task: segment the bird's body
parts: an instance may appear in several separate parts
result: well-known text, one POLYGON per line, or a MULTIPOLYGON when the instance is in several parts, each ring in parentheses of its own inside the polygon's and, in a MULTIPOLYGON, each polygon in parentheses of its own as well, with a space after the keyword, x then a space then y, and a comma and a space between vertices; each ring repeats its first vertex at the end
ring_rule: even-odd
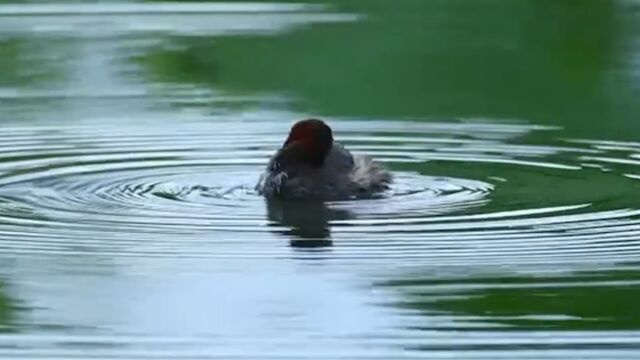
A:
POLYGON ((330 200, 368 197, 387 189, 392 180, 391 174, 381 165, 366 156, 353 155, 341 144, 333 142, 333 136, 330 128, 320 120, 309 119, 301 121, 295 124, 286 142, 270 160, 266 171, 261 177, 257 187, 258 192, 268 198, 298 199, 307 198, 330 200))

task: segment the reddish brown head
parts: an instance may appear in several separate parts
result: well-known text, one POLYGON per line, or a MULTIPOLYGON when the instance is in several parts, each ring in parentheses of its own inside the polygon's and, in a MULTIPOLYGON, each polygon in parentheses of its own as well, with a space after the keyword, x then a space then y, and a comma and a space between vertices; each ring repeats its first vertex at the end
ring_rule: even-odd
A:
POLYGON ((291 160, 298 161, 316 167, 321 167, 326 157, 330 151, 333 145, 332 129, 322 121, 317 119, 306 119, 297 122, 291 129, 290 133, 283 146, 282 153, 291 160))

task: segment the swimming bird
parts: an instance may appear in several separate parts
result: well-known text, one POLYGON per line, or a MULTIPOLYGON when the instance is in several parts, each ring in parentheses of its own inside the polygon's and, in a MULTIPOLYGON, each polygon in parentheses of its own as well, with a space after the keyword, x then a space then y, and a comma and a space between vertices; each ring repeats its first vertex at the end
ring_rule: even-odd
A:
POLYGON ((268 198, 297 199, 311 198, 315 199, 334 200, 370 197, 387 189, 392 182, 392 174, 383 166, 366 155, 353 155, 342 145, 334 141, 332 129, 322 120, 314 119, 306 119, 297 122, 293 125, 283 145, 271 158, 256 187, 258 193, 268 198))

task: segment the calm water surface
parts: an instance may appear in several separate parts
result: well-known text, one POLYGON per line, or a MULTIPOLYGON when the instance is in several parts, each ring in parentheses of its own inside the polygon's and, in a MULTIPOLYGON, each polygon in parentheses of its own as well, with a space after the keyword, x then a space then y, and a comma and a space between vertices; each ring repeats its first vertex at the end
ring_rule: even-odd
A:
POLYGON ((0 3, 0 358, 185 359, 637 359, 640 352, 640 117, 640 3, 633 1, 504 0, 346 1, 336 3, 156 2, 0 3), (396 173, 396 183, 387 193, 370 200, 323 203, 266 203, 253 189, 261 170, 296 118, 313 115, 329 119, 338 138, 356 152, 372 154, 396 173))

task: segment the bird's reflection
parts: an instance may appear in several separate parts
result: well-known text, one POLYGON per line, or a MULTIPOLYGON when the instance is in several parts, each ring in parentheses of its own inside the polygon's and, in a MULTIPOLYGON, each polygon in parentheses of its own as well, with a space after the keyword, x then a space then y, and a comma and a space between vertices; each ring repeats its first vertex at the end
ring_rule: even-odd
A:
POLYGON ((280 231, 280 233, 291 238, 290 245, 297 248, 317 248, 328 247, 332 245, 330 223, 333 220, 341 220, 353 218, 353 215, 349 211, 340 209, 332 209, 325 203, 321 201, 298 201, 268 200, 267 204, 268 216, 270 220, 280 225, 286 226, 288 230, 280 231))

